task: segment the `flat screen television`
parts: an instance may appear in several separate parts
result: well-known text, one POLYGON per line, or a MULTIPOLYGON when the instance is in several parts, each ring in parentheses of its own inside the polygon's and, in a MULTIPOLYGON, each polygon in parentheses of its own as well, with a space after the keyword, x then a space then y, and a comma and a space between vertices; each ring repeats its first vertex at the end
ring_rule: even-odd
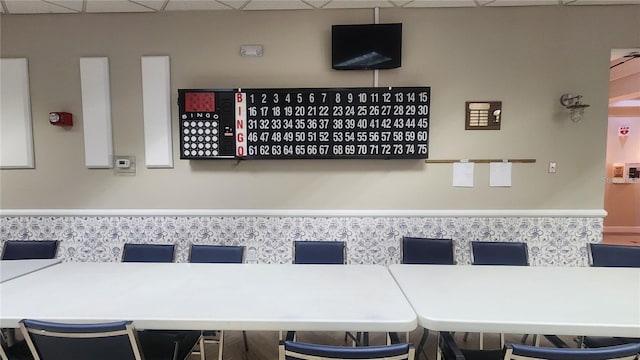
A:
POLYGON ((401 66, 402 34, 402 23, 388 23, 384 24, 332 25, 332 68, 338 70, 364 70, 397 68, 401 66))

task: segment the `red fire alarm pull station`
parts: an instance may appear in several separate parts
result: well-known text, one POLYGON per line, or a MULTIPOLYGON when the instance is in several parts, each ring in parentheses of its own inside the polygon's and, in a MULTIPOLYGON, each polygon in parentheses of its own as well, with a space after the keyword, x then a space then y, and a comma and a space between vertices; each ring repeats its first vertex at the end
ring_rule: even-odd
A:
POLYGON ((70 127, 73 126, 72 115, 71 113, 65 112, 50 112, 49 115, 49 120, 50 124, 57 126, 66 126, 70 127))

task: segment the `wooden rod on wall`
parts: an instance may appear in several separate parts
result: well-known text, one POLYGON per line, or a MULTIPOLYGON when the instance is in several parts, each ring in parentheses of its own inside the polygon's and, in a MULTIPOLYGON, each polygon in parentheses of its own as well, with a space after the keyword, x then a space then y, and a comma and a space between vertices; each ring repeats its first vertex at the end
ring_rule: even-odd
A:
MULTIPOLYGON (((501 162, 505 161, 513 163, 535 163, 537 159, 467 159, 466 162, 480 163, 484 163, 501 162)), ((427 159, 424 163, 455 163, 463 161, 463 159, 427 159)))

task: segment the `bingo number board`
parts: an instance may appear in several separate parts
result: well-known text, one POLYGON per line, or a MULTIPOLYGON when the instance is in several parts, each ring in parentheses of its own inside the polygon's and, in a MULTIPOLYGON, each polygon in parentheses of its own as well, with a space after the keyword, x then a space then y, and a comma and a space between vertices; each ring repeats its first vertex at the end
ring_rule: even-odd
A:
POLYGON ((326 88, 304 89, 281 88, 269 89, 179 89, 178 98, 181 140, 181 159, 368 159, 428 159, 430 87, 407 87, 379 88, 326 88))

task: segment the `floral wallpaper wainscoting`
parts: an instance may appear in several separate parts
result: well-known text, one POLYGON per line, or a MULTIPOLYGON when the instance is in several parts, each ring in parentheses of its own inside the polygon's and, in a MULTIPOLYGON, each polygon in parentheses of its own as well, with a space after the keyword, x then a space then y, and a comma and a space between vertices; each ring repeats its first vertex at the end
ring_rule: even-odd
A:
POLYGON ((65 261, 120 262, 124 243, 172 243, 177 245, 176 262, 187 262, 190 244, 243 245, 259 263, 291 263, 293 240, 334 240, 345 241, 347 245, 347 260, 349 264, 377 264, 386 265, 401 262, 401 240, 403 236, 442 238, 454 239, 457 264, 470 264, 470 241, 525 241, 528 245, 531 266, 588 266, 587 244, 602 242, 603 220, 601 216, 373 216, 339 216, 237 215, 121 216, 117 215, 97 216, 31 216, 3 214, 0 218, 0 243, 9 240, 60 240, 58 257, 65 261))

